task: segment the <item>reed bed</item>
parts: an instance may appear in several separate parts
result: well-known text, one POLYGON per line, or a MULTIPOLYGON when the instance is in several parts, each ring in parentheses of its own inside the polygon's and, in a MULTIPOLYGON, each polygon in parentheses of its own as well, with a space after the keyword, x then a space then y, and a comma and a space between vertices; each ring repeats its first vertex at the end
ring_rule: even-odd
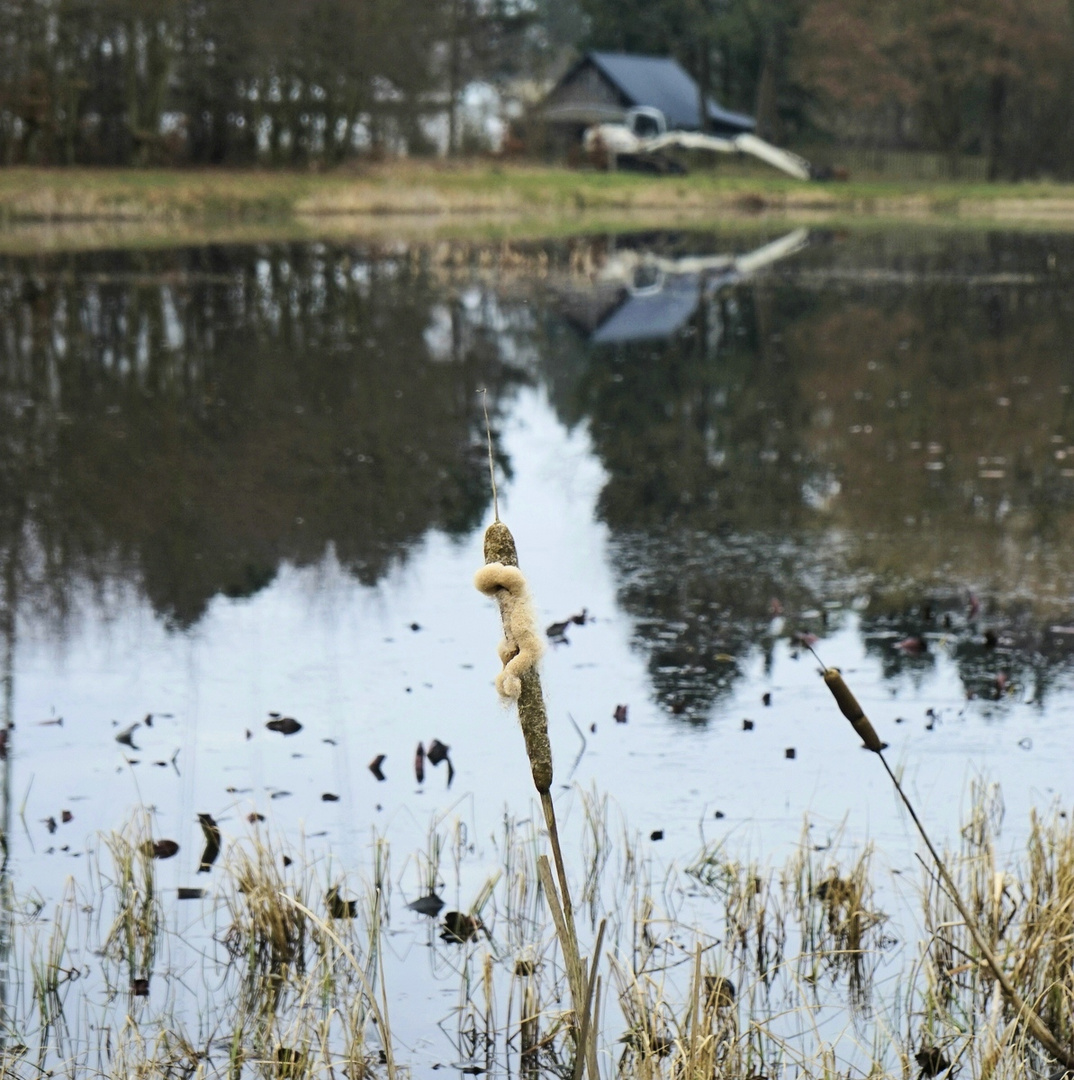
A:
MULTIPOLYGON (((376 836, 362 871, 341 876, 326 857, 293 850, 257 826, 229 839, 209 894, 194 903, 164 894, 145 855, 142 816, 100 841, 97 869, 73 882, 52 913, 28 897, 15 897, 0 1065, 8 1076, 390 1077, 428 1063, 414 1045, 415 1015, 396 1028, 398 992, 419 1001, 418 987, 437 988, 436 1001, 416 1026, 444 1044, 438 1058, 472 1074, 574 1077, 593 1046, 599 1076, 696 1077, 919 1075, 922 1061, 983 1078, 1052 1074, 1057 1066, 1006 1001, 934 869, 925 868, 915 890, 921 918, 902 939, 883 907, 898 902, 898 890, 873 851, 835 840, 817 852, 806 829, 799 850, 781 866, 740 859, 718 842, 706 843, 686 866, 662 866, 606 797, 577 790, 563 796, 571 812, 561 843, 579 858, 567 871, 585 901, 576 930, 582 955, 600 956, 601 996, 591 969, 587 972, 586 1033, 580 1029, 541 861, 548 839, 541 815, 505 816, 501 830, 482 842, 475 865, 438 856, 457 843, 458 821, 436 821, 424 852, 408 854, 394 877, 387 840, 376 836), (476 932, 463 941, 441 940, 442 920, 408 912, 403 900, 430 886, 468 898, 476 932), (432 961, 415 968, 390 942, 401 935, 432 961), (332 902, 355 896, 353 913, 332 902), (131 979, 148 979, 145 995, 131 979)), ((944 853, 948 869, 1011 981, 1061 1039, 1067 1039, 1074 996, 1071 950, 1074 897, 1074 828, 1062 811, 1034 816, 1025 853, 1008 866, 1000 860, 1001 801, 994 788, 975 789, 957 849, 944 853)))
MULTIPOLYGON (((1030 1048, 1025 1052, 1035 1069, 1060 1078, 1074 1073, 1074 1041, 1071 1037, 1072 993, 1070 914, 1074 906, 1069 861, 1069 830, 1041 833, 1035 817, 1029 848, 1029 893, 1023 905, 1012 901, 991 856, 998 811, 978 790, 971 819, 963 830, 964 854, 957 862, 936 849, 902 784, 882 752, 887 748, 838 670, 821 664, 823 677, 838 706, 868 750, 876 754, 927 849, 929 860, 921 860, 926 874, 926 925, 930 931, 930 955, 923 967, 932 977, 927 992, 928 1018, 951 1016, 954 1005, 963 1010, 963 993, 957 993, 955 975, 969 975, 969 1004, 978 1001, 976 977, 990 980, 994 1004, 987 1042, 992 1046, 983 1071, 990 1074, 1003 1048, 994 1030, 1000 1016, 1005 1016, 1005 1041, 1017 1032, 1030 1048), (1021 910, 1029 921, 1020 943, 1012 947, 1002 938, 1021 910), (1003 897, 1011 900, 1013 910, 1001 920, 1003 897), (1045 898, 1039 905, 1032 900, 1033 884, 1045 898), (1032 978, 1039 971, 1045 978, 1032 978)), ((937 1045, 933 1031, 926 1031, 914 1056, 926 1076, 952 1072, 956 1065, 937 1045)), ((959 1058, 977 1044, 977 1011, 965 1011, 959 1031, 971 1033, 961 1044, 959 1058)))

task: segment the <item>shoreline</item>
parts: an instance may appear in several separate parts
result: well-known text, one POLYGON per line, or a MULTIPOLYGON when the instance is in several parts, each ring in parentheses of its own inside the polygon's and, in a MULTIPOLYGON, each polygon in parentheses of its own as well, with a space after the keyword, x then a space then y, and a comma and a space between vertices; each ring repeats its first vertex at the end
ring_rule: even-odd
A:
POLYGON ((808 184, 746 171, 697 172, 684 177, 653 177, 481 162, 453 165, 400 162, 347 172, 313 173, 222 170, 218 171, 0 168, 0 252, 12 254, 121 246, 150 247, 213 243, 401 238, 523 239, 625 229, 730 226, 747 230, 773 224, 862 227, 896 224, 948 228, 1074 229, 1074 185, 1053 183, 1001 184, 850 181, 846 183, 808 184))

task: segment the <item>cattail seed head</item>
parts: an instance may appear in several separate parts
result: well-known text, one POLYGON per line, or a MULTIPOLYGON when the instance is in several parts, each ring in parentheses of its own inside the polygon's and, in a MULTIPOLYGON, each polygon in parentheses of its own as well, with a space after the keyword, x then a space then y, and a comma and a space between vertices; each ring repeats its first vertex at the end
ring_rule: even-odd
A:
POLYGON ((547 714, 536 664, 544 649, 544 642, 538 631, 526 581, 518 567, 517 550, 513 537, 505 524, 495 520, 486 531, 484 541, 486 564, 477 571, 474 581, 478 590, 497 600, 505 633, 498 649, 503 668, 497 677, 496 687, 503 698, 516 701, 535 787, 542 796, 550 791, 553 777, 551 750, 547 727, 547 714))
POLYGON ((834 668, 827 668, 824 673, 824 681, 831 691, 842 713, 850 722, 869 750, 878 753, 884 749, 886 744, 882 743, 859 703, 845 683, 839 670, 834 668))
POLYGON ((503 697, 518 701, 521 690, 521 676, 535 666, 544 649, 544 643, 537 630, 535 618, 525 578, 517 566, 491 562, 480 568, 474 578, 475 587, 498 602, 505 635, 498 648, 503 668, 497 678, 497 689, 503 697))

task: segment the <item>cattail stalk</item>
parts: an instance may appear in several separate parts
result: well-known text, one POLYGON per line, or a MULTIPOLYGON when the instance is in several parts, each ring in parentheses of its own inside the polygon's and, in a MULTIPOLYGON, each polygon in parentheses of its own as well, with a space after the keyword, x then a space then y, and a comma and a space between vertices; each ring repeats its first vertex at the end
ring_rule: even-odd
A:
POLYGON ((1029 1031, 1042 1047, 1067 1070, 1074 1069, 1074 1051, 1061 1045, 1042 1018, 1022 997, 1010 981, 961 897, 954 881, 941 857, 931 842, 908 797, 883 755, 879 753, 880 758, 899 795, 935 862, 941 877, 970 934, 996 979, 1004 995, 1017 1015, 1023 1019, 1029 1031))
POLYGON ((882 752, 885 747, 837 669, 824 667, 823 677, 843 714, 850 721, 868 749, 877 754, 935 863, 943 883, 962 918, 969 933, 1011 1007, 1040 1045, 1067 1070, 1074 1070, 1074 1050, 1063 1046, 1036 1010, 1021 996, 1008 977, 960 895, 957 887, 942 858, 928 836, 912 804, 882 752))
MULTIPOLYGON (((518 566, 517 548, 510 530, 497 516, 484 535, 485 565, 475 574, 475 587, 498 602, 505 636, 499 650, 503 667, 495 682, 502 698, 516 702, 535 789, 539 793, 558 880, 558 890, 543 859, 542 880, 562 948, 574 1008, 579 1067, 584 1059, 592 1080, 599 1080, 594 1040, 589 1034, 588 1014, 592 1001, 592 979, 579 953, 576 930, 551 791, 553 772, 546 708, 537 666, 544 644, 538 633, 525 579, 518 566)), ((594 974, 599 954, 599 950, 593 961, 594 974)))

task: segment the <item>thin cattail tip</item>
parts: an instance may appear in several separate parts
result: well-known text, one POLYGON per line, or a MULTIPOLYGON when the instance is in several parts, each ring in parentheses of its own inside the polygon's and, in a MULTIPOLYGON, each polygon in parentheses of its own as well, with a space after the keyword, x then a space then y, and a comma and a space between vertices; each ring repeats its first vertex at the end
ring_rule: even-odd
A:
POLYGON ((478 392, 482 394, 482 400, 486 429, 491 488, 493 500, 494 521, 499 523, 498 498, 498 491, 496 482, 495 469, 491 429, 487 405, 487 388, 483 388, 478 392))

